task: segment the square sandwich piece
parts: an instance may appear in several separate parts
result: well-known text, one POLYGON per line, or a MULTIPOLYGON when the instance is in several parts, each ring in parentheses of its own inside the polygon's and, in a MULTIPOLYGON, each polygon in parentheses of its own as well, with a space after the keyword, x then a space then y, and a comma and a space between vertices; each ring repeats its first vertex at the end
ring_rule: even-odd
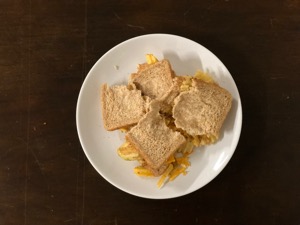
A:
POLYGON ((157 110, 150 109, 150 111, 140 120, 138 124, 129 131, 126 136, 127 141, 132 144, 142 157, 146 163, 145 167, 149 168, 155 176, 162 174, 167 167, 166 162, 170 156, 174 154, 186 141, 185 137, 178 132, 176 132, 171 129, 167 127, 164 120, 157 110))
POLYGON ((143 68, 138 70, 138 72, 136 73, 131 74, 130 81, 129 83, 133 83, 136 87, 137 89, 141 90, 143 95, 150 97, 152 99, 156 99, 161 97, 169 90, 173 83, 173 79, 174 75, 170 65, 169 61, 164 59, 153 64, 143 66, 143 68))
POLYGON ((175 99, 174 103, 173 112, 173 118, 175 119, 175 123, 176 127, 186 131, 189 135, 194 136, 198 135, 200 136, 205 135, 217 139, 219 135, 220 130, 225 119, 231 107, 232 103, 232 97, 230 93, 225 89, 214 83, 209 83, 196 79, 192 79, 192 88, 188 91, 181 92, 175 99))
POLYGON ((124 85, 118 85, 110 87, 106 84, 102 84, 101 89, 102 114, 105 130, 112 131, 117 129, 124 128, 137 124, 139 120, 143 117, 146 112, 146 107, 147 103, 142 96, 140 90, 130 90, 124 85))

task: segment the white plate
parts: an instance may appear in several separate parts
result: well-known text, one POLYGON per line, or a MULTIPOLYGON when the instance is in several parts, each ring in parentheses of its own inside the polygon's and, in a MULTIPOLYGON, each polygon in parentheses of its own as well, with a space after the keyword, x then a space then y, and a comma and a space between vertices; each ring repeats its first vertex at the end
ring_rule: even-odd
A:
POLYGON ((195 42, 185 38, 173 35, 165 34, 151 34, 130 39, 114 47, 100 58, 89 72, 82 86, 78 99, 76 116, 77 128, 80 141, 86 155, 90 162, 98 172, 109 182, 116 187, 130 194, 146 198, 157 199, 164 199, 182 196, 192 192, 204 186, 216 177, 224 168, 232 156, 237 145, 240 135, 242 123, 242 108, 238 90, 232 77, 229 72, 220 60, 206 48, 195 42), (233 97, 233 106, 223 126, 220 139, 216 144, 205 147, 198 148, 190 157, 191 165, 186 176, 180 176, 174 181, 167 184, 161 189, 157 189, 156 183, 158 178, 144 178, 138 177, 133 173, 133 169, 138 163, 125 161, 117 155, 117 148, 124 142, 124 136, 118 131, 108 132, 103 127, 100 103, 100 85, 107 82, 109 85, 126 84, 129 75, 136 70, 137 64, 145 62, 145 54, 152 53, 159 59, 168 58, 177 75, 192 75, 199 69, 210 73, 217 82, 231 93, 233 97))

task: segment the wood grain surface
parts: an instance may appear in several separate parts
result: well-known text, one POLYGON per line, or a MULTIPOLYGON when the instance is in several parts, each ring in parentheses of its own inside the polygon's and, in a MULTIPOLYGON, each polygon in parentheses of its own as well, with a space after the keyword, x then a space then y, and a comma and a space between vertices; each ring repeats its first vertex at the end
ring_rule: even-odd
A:
POLYGON ((115 225, 151 225, 176 224, 181 225, 204 224, 257 224, 300 225, 300 220, 300 103, 300 0, 255 0, 251 1, 231 0, 138 1, 130 0, 77 0, 0 0, 0 225, 68 224, 115 225), (117 189, 102 178, 91 165, 84 154, 78 138, 75 119, 77 97, 85 76, 97 60, 112 47, 130 38, 148 33, 168 33, 187 37, 205 46, 218 56, 231 72, 240 92, 243 108, 243 126, 240 141, 233 157, 222 173, 206 186, 188 196, 167 200, 150 200, 132 196, 117 189))

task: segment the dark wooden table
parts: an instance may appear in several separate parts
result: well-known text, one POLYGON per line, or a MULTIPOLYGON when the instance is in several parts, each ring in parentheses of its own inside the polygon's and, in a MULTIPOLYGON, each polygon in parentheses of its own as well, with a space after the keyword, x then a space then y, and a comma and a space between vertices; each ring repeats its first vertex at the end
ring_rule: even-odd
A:
POLYGON ((300 91, 300 0, 275 1, 271 0, 259 0, 247 1, 235 0, 137 1, 97 0, 73 1, 1 0, 0 5, 0 210, 0 225, 68 224, 127 225, 180 224, 275 224, 300 225, 300 91), (149 33, 168 33, 187 37, 207 47, 223 61, 233 76, 239 89, 243 106, 243 125, 241 137, 234 156, 219 176, 200 190, 183 197, 166 200, 151 200, 132 196, 119 190, 103 179, 89 163, 79 142, 75 122, 76 102, 83 80, 92 66, 104 53, 117 44, 130 38, 149 33))

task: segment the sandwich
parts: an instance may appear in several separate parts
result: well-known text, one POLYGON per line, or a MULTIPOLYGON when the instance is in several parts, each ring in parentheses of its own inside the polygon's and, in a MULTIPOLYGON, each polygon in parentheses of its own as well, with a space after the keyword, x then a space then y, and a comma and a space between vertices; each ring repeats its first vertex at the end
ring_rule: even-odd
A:
POLYGON ((149 64, 140 66, 140 67, 137 73, 132 73, 130 79, 129 84, 134 84, 137 89, 141 91, 143 95, 147 96, 152 99, 156 99, 162 97, 169 89, 173 84, 173 72, 170 64, 168 60, 164 59, 164 60, 159 61, 149 64))
POLYGON ((136 149, 139 154, 144 160, 143 166, 151 171, 154 176, 159 176, 166 170, 168 165, 167 161, 186 141, 185 137, 178 132, 171 129, 166 125, 163 117, 159 112, 159 107, 155 107, 154 104, 159 105, 155 102, 151 103, 151 108, 149 112, 140 120, 138 124, 131 129, 126 135, 126 140, 136 149))
POLYGON ((195 78, 191 80, 191 86, 189 90, 181 92, 174 100, 174 105, 172 113, 176 127, 195 139, 202 140, 206 140, 205 144, 209 144, 217 140, 223 123, 232 105, 232 96, 228 91, 215 83, 208 82, 195 78))
POLYGON ((102 85, 101 90, 102 114, 105 129, 110 131, 119 129, 126 132, 125 141, 117 151, 120 157, 126 160, 135 161, 139 162, 139 165, 135 167, 134 172, 140 176, 160 176, 157 186, 162 187, 166 180, 172 181, 180 174, 187 174, 186 170, 190 165, 188 157, 193 151, 195 146, 211 144, 218 140, 221 128, 230 110, 232 103, 232 96, 228 91, 220 86, 208 75, 199 71, 193 76, 176 76, 168 60, 164 59, 160 61, 156 59, 153 55, 149 54, 147 57, 147 63, 140 64, 136 72, 131 74, 127 85, 118 85, 110 87, 106 84, 102 85))
POLYGON ((145 115, 147 107, 147 101, 142 95, 140 90, 133 90, 129 89, 126 85, 118 85, 110 87, 106 84, 103 84, 101 87, 102 119, 103 117, 104 126, 106 130, 110 131, 127 128, 138 123, 141 118, 145 115))

